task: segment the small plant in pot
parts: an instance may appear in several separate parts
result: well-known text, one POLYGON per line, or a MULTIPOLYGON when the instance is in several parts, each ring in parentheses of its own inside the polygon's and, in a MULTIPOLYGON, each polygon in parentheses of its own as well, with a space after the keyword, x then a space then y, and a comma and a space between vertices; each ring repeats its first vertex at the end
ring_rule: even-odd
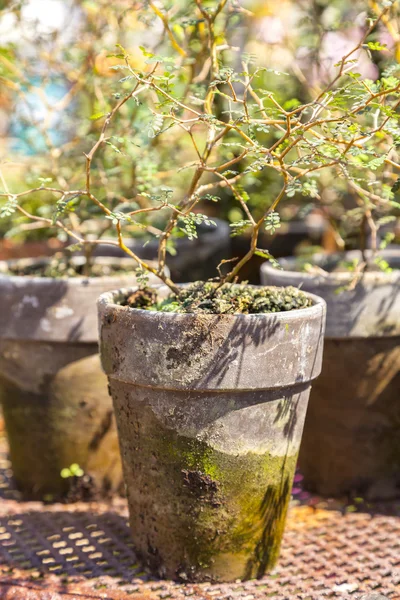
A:
MULTIPOLYGON (((223 1, 206 7, 198 0, 185 15, 188 38, 177 38, 166 14, 150 3, 149 7, 162 21, 177 56, 172 60, 143 49, 149 67, 135 70, 128 53, 120 47, 118 70, 123 70, 120 99, 106 116, 98 142, 86 156, 86 185, 80 192, 85 201, 94 203, 115 226, 117 244, 141 266, 140 284, 104 294, 99 298, 100 345, 102 364, 108 377, 115 408, 134 541, 141 558, 157 575, 182 580, 231 580, 262 576, 277 560, 304 421, 310 387, 320 372, 326 303, 318 297, 292 287, 259 287, 236 283, 240 271, 255 254, 273 260, 268 251, 257 244, 261 229, 274 232, 281 222, 277 210, 291 186, 304 182, 314 187, 309 178, 339 162, 336 146, 321 154, 318 166, 287 162, 292 149, 298 148, 301 158, 310 148, 308 131, 323 138, 332 120, 320 96, 308 103, 286 111, 268 90, 269 70, 252 66, 250 57, 243 57, 239 72, 231 68, 237 57, 225 35, 230 17, 240 15, 240 9, 223 1), (167 213, 167 224, 158 234, 158 265, 148 265, 126 245, 125 228, 133 224, 141 228, 146 208, 113 211, 91 191, 93 161, 109 139, 115 115, 140 97, 140 126, 158 123, 157 138, 168 144, 189 142, 182 164, 175 165, 190 174, 186 189, 167 187, 150 210, 167 213), (214 279, 179 287, 166 272, 166 254, 173 231, 178 227, 190 237, 196 236, 196 224, 210 220, 197 210, 202 202, 215 201, 220 187, 228 189, 245 217, 232 224, 235 232, 250 230, 250 246, 243 258, 222 260, 214 279), (255 218, 250 209, 245 188, 246 176, 265 169, 274 171, 282 184, 275 198, 267 198, 263 213, 255 218), (207 59, 197 72, 191 54, 193 47, 207 59), (156 288, 145 281, 147 272, 157 276, 164 285, 156 288)), ((369 95, 363 103, 336 116, 338 125, 369 107, 369 95)), ((394 91, 386 87, 384 95, 390 103, 394 91)), ((347 64, 345 56, 341 63, 339 77, 347 64)), ((67 216, 60 210, 59 220, 63 224, 67 216)), ((356 78, 352 84, 358 90, 359 84, 356 78)))
MULTIPOLYGON (((120 290, 102 295, 99 302, 102 363, 113 395, 134 541, 141 558, 156 574, 180 580, 230 580, 262 576, 277 561, 311 384, 320 372, 325 315, 325 301, 296 289, 259 288, 237 283, 238 272, 255 253, 270 257, 268 251, 257 247, 258 234, 262 228, 273 229, 280 219, 276 209, 285 194, 284 186, 276 198, 267 201, 263 214, 253 218, 240 180, 260 168, 271 168, 284 177, 278 151, 263 143, 264 128, 276 125, 274 102, 263 89, 270 71, 252 67, 247 57, 239 73, 225 65, 219 41, 236 9, 222 2, 209 9, 199 2, 190 6, 193 32, 208 57, 200 87, 195 81, 190 54, 193 40, 188 38, 183 49, 172 34, 174 48, 181 48, 172 62, 145 50, 148 65, 144 71, 133 68, 128 53, 119 48, 120 69, 124 75, 114 108, 105 117, 98 141, 86 155, 84 186, 71 191, 44 185, 37 193, 58 197, 53 225, 63 229, 85 248, 103 241, 84 239, 81 226, 70 225, 91 204, 101 211, 104 223, 115 226, 115 240, 109 239, 140 265, 139 284, 114 285, 120 290), (157 137, 172 148, 174 143, 187 144, 182 166, 189 174, 186 192, 154 183, 153 206, 145 207, 127 205, 117 212, 94 193, 94 166, 110 138, 116 115, 140 99, 140 123, 158 123, 157 137), (234 201, 247 217, 235 223, 233 229, 251 228, 251 246, 242 260, 223 259, 213 279, 180 287, 171 279, 166 268, 166 254, 177 227, 190 239, 196 237, 198 224, 209 224, 210 218, 197 209, 205 203, 218 201, 217 191, 221 186, 231 191, 234 201), (164 229, 158 232, 158 265, 152 266, 127 246, 125 228, 146 226, 146 213, 161 212, 167 216, 164 229), (146 274, 157 277, 162 286, 156 287, 146 274), (237 165, 244 169, 242 175, 232 171, 237 165)), ((30 190, 13 194, 4 183, 5 210, 18 211, 30 218, 22 203, 30 190)), ((72 464, 85 468, 78 458, 62 466, 72 472, 72 464)), ((91 319, 95 313, 86 306, 84 316, 91 319)), ((232 50, 226 43, 228 64, 232 50)))
MULTIPOLYGON (((331 234, 330 252, 280 259, 278 269, 266 263, 261 268, 262 283, 268 285, 293 285, 323 297, 327 303, 327 319, 322 373, 312 390, 299 461, 305 485, 311 491, 328 496, 355 495, 376 499, 400 496, 399 410, 400 380, 400 248, 394 244, 399 218, 400 203, 398 197, 400 166, 398 147, 398 108, 400 104, 400 71, 392 53, 376 41, 370 41, 371 27, 356 48, 339 65, 339 75, 331 89, 321 97, 320 119, 329 118, 322 135, 312 129, 307 132, 302 157, 287 154, 287 169, 294 173, 299 169, 318 170, 324 156, 333 159, 315 183, 315 203, 328 218, 331 234), (361 48, 383 54, 380 77, 374 81, 363 79, 352 61, 361 48)), ((381 28, 392 16, 390 6, 377 17, 381 28)), ((303 193, 301 181, 295 177, 298 193, 303 193)))

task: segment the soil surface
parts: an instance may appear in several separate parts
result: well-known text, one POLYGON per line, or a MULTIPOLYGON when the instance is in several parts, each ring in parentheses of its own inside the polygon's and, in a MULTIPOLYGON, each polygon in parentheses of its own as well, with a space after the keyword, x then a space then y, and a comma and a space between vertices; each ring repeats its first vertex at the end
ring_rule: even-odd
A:
POLYGON ((90 266, 90 273, 85 270, 86 264, 75 264, 62 258, 55 258, 47 262, 43 262, 39 261, 35 263, 27 265, 21 264, 10 265, 8 269, 8 274, 15 276, 25 276, 46 277, 59 279, 60 278, 82 277, 86 276, 95 277, 115 276, 133 273, 134 269, 134 263, 128 268, 125 266, 123 267, 117 264, 107 264, 95 263, 90 266))
POLYGON ((172 293, 166 298, 160 301, 155 291, 150 289, 139 290, 130 295, 122 304, 134 308, 165 312, 189 313, 224 314, 249 314, 282 312, 306 308, 312 305, 312 301, 305 293, 294 287, 279 288, 275 287, 254 287, 243 284, 235 284, 227 283, 220 287, 215 282, 194 282, 181 290, 178 296, 172 293))

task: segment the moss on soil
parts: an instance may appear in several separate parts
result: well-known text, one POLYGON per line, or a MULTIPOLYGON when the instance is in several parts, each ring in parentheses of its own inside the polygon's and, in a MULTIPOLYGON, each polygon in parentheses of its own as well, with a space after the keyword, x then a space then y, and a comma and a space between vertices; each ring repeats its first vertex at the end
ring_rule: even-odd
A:
POLYGON ((250 314, 282 312, 306 308, 312 305, 312 300, 302 291, 293 287, 280 288, 276 287, 255 287, 244 284, 235 284, 227 283, 220 287, 215 282, 194 282, 181 290, 178 295, 172 293, 166 298, 161 301, 157 299, 156 291, 149 289, 140 290, 130 295, 123 304, 131 307, 163 312, 221 314, 250 314))

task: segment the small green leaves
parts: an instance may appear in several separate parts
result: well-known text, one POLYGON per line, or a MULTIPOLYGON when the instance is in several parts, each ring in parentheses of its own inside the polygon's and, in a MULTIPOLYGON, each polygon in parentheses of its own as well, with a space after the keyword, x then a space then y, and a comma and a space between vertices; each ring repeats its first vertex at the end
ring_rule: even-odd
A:
POLYGON ((209 194, 207 194, 203 196, 202 195, 201 200, 207 200, 213 202, 217 202, 221 200, 222 199, 218 196, 209 194))
POLYGON ((118 154, 123 154, 123 153, 115 144, 108 140, 104 143, 109 146, 118 154))
POLYGON ((255 255, 264 258, 270 262, 273 267, 279 270, 282 270, 282 268, 278 261, 270 254, 268 250, 262 249, 257 248, 255 251, 255 255))
MULTIPOLYGON (((382 250, 384 250, 395 238, 395 234, 392 232, 388 232, 384 237, 379 245, 379 249, 382 250)), ((395 220, 395 217, 393 217, 393 220, 395 220)), ((391 217, 386 217, 389 218, 391 217)))
POLYGON ((387 45, 385 44, 381 44, 380 42, 376 41, 370 41, 363 46, 366 47, 370 50, 374 51, 378 51, 387 50, 387 45))
POLYGON ((11 216, 17 209, 18 205, 17 197, 15 196, 10 196, 3 206, 0 207, 0 218, 3 218, 11 216))
POLYGON ((386 273, 390 273, 393 271, 393 267, 392 269, 389 264, 384 258, 380 256, 376 256, 374 260, 374 263, 378 266, 380 270, 386 273))
POLYGON ((368 162, 368 167, 373 171, 377 170, 379 168, 384 164, 386 157, 386 155, 382 155, 382 156, 374 158, 368 162))
POLYGON ((232 230, 231 235, 231 237, 235 237, 240 235, 244 233, 252 224, 250 220, 237 220, 236 222, 230 223, 230 226, 232 230))
POLYGON ((147 58, 153 58, 154 56, 154 54, 150 52, 147 51, 143 46, 139 46, 139 48, 144 56, 147 58))
POLYGON ((273 211, 267 215, 264 220, 265 224, 265 228, 271 235, 275 233, 277 229, 281 227, 280 217, 279 213, 273 211))
POLYGON ((82 250, 84 245, 83 243, 77 242, 79 243, 72 244, 66 247, 65 249, 69 252, 77 252, 82 250))
POLYGON ((74 212, 76 206, 80 201, 80 197, 79 193, 69 197, 64 196, 56 202, 56 209, 52 216, 52 224, 55 225, 60 217, 70 212, 74 212))
POLYGON ((164 116, 159 114, 155 114, 152 120, 148 130, 148 137, 153 138, 157 136, 161 131, 163 126, 164 120, 164 116))
POLYGON ((105 218, 111 220, 114 226, 121 222, 133 223, 132 219, 129 215, 124 213, 120 211, 112 211, 114 212, 110 212, 110 214, 105 216, 105 218))
POLYGON ((73 463, 67 468, 63 468, 60 473, 60 476, 64 479, 66 479, 72 477, 81 477, 84 475, 84 471, 82 469, 77 463, 73 463))
POLYGON ((149 280, 149 272, 145 270, 143 266, 139 265, 136 270, 135 273, 136 275, 136 279, 138 283, 140 288, 144 288, 148 286, 149 280))
POLYGON ((107 115, 107 113, 101 112, 97 112, 99 113, 95 113, 90 116, 90 120, 96 121, 97 120, 107 115))
POLYGON ((208 226, 212 225, 216 226, 216 223, 207 216, 199 213, 190 213, 186 216, 179 216, 178 222, 180 225, 179 230, 185 234, 188 238, 190 240, 196 239, 198 236, 196 225, 204 224, 208 226))
POLYGON ((294 181, 289 183, 286 189, 286 193, 287 197, 294 197, 297 192, 304 196, 314 198, 318 196, 318 187, 316 179, 311 179, 303 182, 299 180, 294 181))

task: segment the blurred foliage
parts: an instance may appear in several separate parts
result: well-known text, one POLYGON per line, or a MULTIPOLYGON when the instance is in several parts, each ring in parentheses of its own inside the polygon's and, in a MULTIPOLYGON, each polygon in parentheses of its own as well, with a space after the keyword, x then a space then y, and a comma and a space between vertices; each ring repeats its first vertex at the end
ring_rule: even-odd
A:
MULTIPOLYGON (((157 1, 23 0, 2 2, 0 20, 0 132, 3 136, 2 171, 14 195, 28 188, 51 187, 78 191, 85 187, 85 155, 98 141, 107 114, 132 88, 133 75, 123 67, 126 55, 134 72, 145 72, 153 62, 162 64, 156 80, 166 93, 203 111, 207 106, 213 74, 206 20, 193 0, 157 1)), ((281 119, 283 111, 290 112, 318 97, 334 77, 341 57, 351 50, 363 36, 369 21, 383 9, 386 2, 331 0, 230 0, 215 25, 215 52, 220 80, 214 87, 213 112, 223 123, 241 118, 242 109, 231 97, 240 86, 235 74, 264 68, 257 73, 257 89, 262 91, 264 106, 269 118, 281 119)), ((185 195, 190 185, 197 156, 190 138, 168 118, 170 107, 167 100, 152 90, 131 98, 113 117, 112 132, 91 165, 91 192, 109 208, 118 222, 118 215, 163 204, 170 215, 169 205, 185 195)), ((316 209, 329 220, 337 246, 363 244, 365 219, 371 219, 379 226, 391 228, 399 209, 392 188, 400 174, 384 158, 398 164, 398 111, 379 103, 360 124, 349 123, 330 132, 346 140, 381 122, 388 110, 386 128, 362 142, 362 148, 351 150, 352 160, 343 164, 339 175, 336 169, 320 171, 305 181, 290 181, 285 191, 285 202, 279 207, 280 219, 302 218, 316 209)), ((398 85, 400 50, 400 21, 397 1, 356 54, 344 87, 353 84, 353 103, 363 100, 364 80, 372 91, 398 85)), ((96 221, 102 209, 89 198, 79 194, 55 202, 53 193, 40 191, 22 198, 24 210, 54 222, 67 213, 71 226, 86 235, 94 227, 96 236, 110 233, 114 219, 96 221)), ((251 165, 240 160, 225 177, 240 175, 236 189, 258 220, 271 205, 282 189, 282 174, 254 156, 251 165)), ((222 216, 245 227, 246 214, 229 185, 204 195, 197 209, 206 214, 222 216)), ((19 213, 18 218, 7 203, 1 225, 4 234, 22 239, 54 234, 54 230, 19 213)), ((163 214, 149 212, 124 225, 126 235, 159 235, 164 225, 163 214)), ((250 122, 246 135, 267 149, 282 137, 282 128, 250 122)), ((311 149, 309 141, 303 145, 301 167, 308 161, 335 159, 335 146, 317 149, 317 142, 311 149)), ((236 158, 241 150, 232 134, 218 146, 218 160, 227 162, 236 158)), ((337 93, 335 109, 349 105, 349 98, 337 93)), ((203 0, 203 9, 212 11, 219 3, 203 0)), ((185 235, 185 222, 174 229, 174 236, 185 235)), ((56 228, 58 238, 66 240, 66 231, 56 228)), ((205 182, 212 180, 212 174, 204 173, 205 182)))

